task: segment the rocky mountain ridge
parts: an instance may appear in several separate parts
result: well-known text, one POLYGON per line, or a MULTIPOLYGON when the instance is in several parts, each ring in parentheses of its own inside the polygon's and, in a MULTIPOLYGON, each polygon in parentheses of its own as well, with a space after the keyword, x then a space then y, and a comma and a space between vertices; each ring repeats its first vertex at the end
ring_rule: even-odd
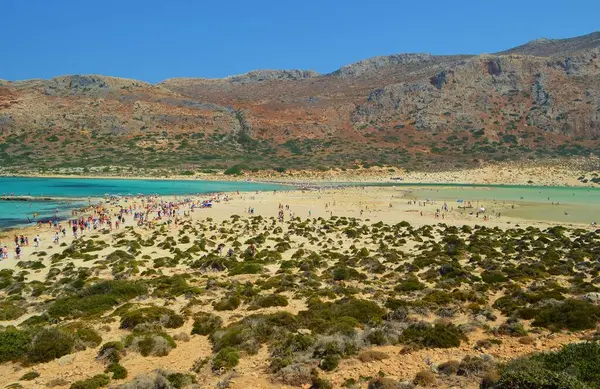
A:
POLYGON ((442 56, 427 54, 402 54, 371 58, 348 65, 326 75, 307 70, 261 70, 221 79, 173 78, 154 85, 141 81, 95 75, 77 75, 57 77, 49 80, 0 81, 0 161, 7 167, 64 167, 113 166, 158 168, 168 166, 184 169, 224 169, 236 164, 251 168, 325 168, 375 164, 401 166, 417 169, 442 169, 466 167, 486 161, 556 158, 600 154, 600 32, 585 36, 563 40, 538 40, 497 54, 442 56))

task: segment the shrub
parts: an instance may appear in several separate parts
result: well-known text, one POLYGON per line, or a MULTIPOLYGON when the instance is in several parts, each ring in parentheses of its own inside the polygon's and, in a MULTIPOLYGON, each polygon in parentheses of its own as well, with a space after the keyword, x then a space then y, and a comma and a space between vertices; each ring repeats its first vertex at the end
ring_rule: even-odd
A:
POLYGON ((41 375, 37 372, 35 371, 31 371, 26 373, 19 379, 22 381, 29 381, 39 377, 41 375))
POLYGON ((117 305, 130 299, 144 294, 148 291, 145 285, 139 282, 135 282, 120 280, 113 280, 98 283, 85 288, 75 295, 58 299, 49 307, 48 312, 49 316, 56 318, 67 318, 88 317, 102 314, 111 309, 117 305))
POLYGON ((72 336, 55 328, 44 328, 34 338, 32 342, 31 347, 28 353, 28 359, 32 362, 47 362, 59 358, 72 352, 75 341, 72 336))
POLYGON ((103 345, 102 346, 99 351, 96 358, 101 361, 111 364, 117 363, 120 361, 123 351, 124 347, 122 343, 117 341, 111 341, 113 342, 108 342, 103 345))
POLYGON ((213 333, 217 330, 221 328, 223 323, 222 319, 218 316, 211 313, 199 312, 194 316, 194 320, 193 327, 191 333, 201 335, 209 335, 213 333))
POLYGON ((350 324, 355 327, 361 324, 376 324, 381 322, 385 314, 385 310, 378 306, 375 302, 350 298, 326 303, 318 302, 310 306, 308 311, 303 311, 298 314, 300 320, 305 324, 306 328, 320 332, 324 332, 333 333, 332 329, 343 323, 345 328, 350 324))
POLYGON ((428 370, 422 370, 418 372, 412 382, 416 385, 427 386, 431 386, 435 384, 436 383, 436 379, 435 375, 432 371, 428 370))
POLYGON ((535 337, 531 336, 524 336, 520 338, 519 339, 519 343, 526 345, 530 345, 535 343, 536 339, 535 337))
POLYGON ((251 305, 248 309, 253 309, 273 307, 284 307, 288 305, 288 301, 286 297, 282 295, 276 294, 265 296, 260 296, 253 301, 251 305))
POLYGON ((22 316, 26 311, 26 310, 20 307, 8 302, 0 303, 0 321, 7 321, 14 320, 22 316))
POLYGON ((93 329, 89 327, 81 327, 75 331, 75 336, 77 340, 82 342, 86 347, 97 347, 102 342, 102 338, 98 332, 93 329))
POLYGON ((399 383, 395 380, 388 378, 383 377, 379 377, 369 381, 369 383, 367 389, 396 389, 400 388, 399 383))
POLYGON ((336 369, 339 364, 341 357, 339 354, 329 353, 327 353, 321 360, 319 364, 320 368, 326 371, 332 371, 336 369))
POLYGON ((455 374, 458 372, 459 368, 460 362, 456 360, 450 360, 439 365, 438 368, 439 373, 449 375, 455 374))
POLYGON ((578 388, 582 389, 587 388, 578 380, 565 372, 555 372, 548 369, 539 361, 530 360, 525 358, 512 361, 502 369, 499 379, 489 387, 497 389, 528 388, 574 388, 578 388))
POLYGON ((595 328, 596 324, 600 319, 600 307, 594 305, 586 301, 580 300, 566 300, 558 305, 551 305, 541 308, 535 316, 532 325, 547 328, 553 331, 564 329, 575 331, 595 328))
POLYGON ((311 384, 310 388, 315 389, 332 389, 333 386, 332 386, 331 382, 323 378, 319 377, 318 372, 317 374, 316 370, 312 370, 311 373, 311 384))
POLYGON ((492 370, 495 366, 492 358, 488 356, 484 355, 480 356, 476 355, 466 355, 462 360, 459 365, 457 373, 458 375, 469 376, 474 375, 481 376, 486 372, 492 370))
POLYGON ((527 335, 527 332, 521 323, 515 319, 508 318, 506 322, 501 324, 496 331, 498 334, 519 337, 527 335))
POLYGON ((180 389, 187 386, 195 383, 196 381, 194 376, 188 374, 178 373, 173 373, 171 374, 166 374, 167 379, 174 389, 180 389))
POLYGON ((214 304, 214 309, 217 311, 233 310, 237 309, 240 305, 241 301, 240 297, 236 295, 232 295, 232 296, 225 297, 223 298, 219 301, 214 304))
POLYGON ((28 332, 16 329, 17 328, 10 326, 0 332, 0 362, 17 361, 22 359, 26 356, 31 340, 31 336, 28 332))
POLYGON ((277 375, 277 379, 284 384, 296 387, 301 387, 304 385, 311 383, 311 369, 307 365, 301 364, 293 364, 288 366, 287 366, 278 371, 277 375))
POLYGON ((395 287, 395 290, 400 292, 404 292, 421 290, 425 288, 425 285, 419 281, 418 277, 413 276, 403 281, 395 287))
POLYGON ((493 381, 493 388, 513 388, 517 387, 530 388, 600 388, 600 345, 596 342, 589 342, 565 345, 560 351, 534 354, 527 358, 522 358, 511 361, 500 369, 500 377, 493 381))
POLYGON ((144 323, 158 323, 167 328, 179 328, 184 324, 184 320, 182 316, 176 314, 173 310, 162 307, 146 307, 123 313, 121 321, 120 328, 125 329, 133 329, 137 326, 144 323))
POLYGON ((227 175, 241 175, 243 171, 243 169, 245 169, 244 165, 238 165, 240 164, 232 166, 224 171, 224 174, 227 175))
POLYGON ((108 376, 104 374, 101 375, 97 375, 85 380, 78 381, 73 383, 70 387, 70 389, 95 389, 109 385, 110 380, 108 376))
POLYGON ((99 333, 92 328, 88 326, 81 322, 73 322, 60 327, 59 326, 59 330, 69 334, 73 336, 75 340, 75 348, 78 350, 84 349, 88 347, 96 347, 100 345, 102 341, 102 338, 99 333))
POLYGON ((240 355, 236 349, 232 347, 225 347, 218 352, 212 359, 212 370, 217 371, 223 369, 230 369, 234 367, 239 363, 240 355))
POLYGON ((240 262, 242 263, 237 263, 233 266, 231 268, 229 272, 230 277, 231 276, 245 274, 258 274, 263 272, 264 268, 262 264, 255 262, 240 262))
POLYGON ((105 373, 112 373, 112 379, 123 379, 127 378, 128 374, 128 373, 127 369, 118 363, 110 363, 105 370, 105 373))
POLYGON ((151 355, 156 356, 166 356, 174 348, 176 348, 176 344, 172 337, 163 332, 147 332, 137 333, 135 332, 126 338, 126 346, 138 352, 143 356, 147 356, 151 355))
POLYGON ((452 324, 447 324, 437 323, 433 326, 426 323, 419 323, 415 324, 412 324, 404 330, 400 338, 400 343, 409 344, 430 348, 448 348, 460 346, 461 341, 466 339, 466 337, 460 328, 452 324))

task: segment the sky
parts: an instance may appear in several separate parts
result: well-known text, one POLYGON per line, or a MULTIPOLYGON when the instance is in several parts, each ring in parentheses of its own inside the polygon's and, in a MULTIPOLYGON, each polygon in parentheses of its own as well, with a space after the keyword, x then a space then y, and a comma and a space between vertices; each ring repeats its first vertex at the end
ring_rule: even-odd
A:
POLYGON ((428 52, 434 54, 473 54, 497 52, 541 37, 562 38, 587 34, 600 29, 600 0, 519 0, 485 1, 459 0, 455 1, 351 0, 292 1, 280 0, 213 1, 201 0, 0 0, 0 79, 15 80, 53 77, 68 74, 98 74, 136 79, 154 83, 171 77, 223 77, 259 69, 308 69, 327 74, 344 65, 374 56, 408 52, 428 52))

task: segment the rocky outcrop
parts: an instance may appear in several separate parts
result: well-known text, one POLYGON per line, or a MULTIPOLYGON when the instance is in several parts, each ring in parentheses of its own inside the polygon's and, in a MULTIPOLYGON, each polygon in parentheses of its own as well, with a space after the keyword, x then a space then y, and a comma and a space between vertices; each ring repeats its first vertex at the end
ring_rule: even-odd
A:
POLYGON ((544 57, 559 56, 580 51, 592 49, 596 48, 600 46, 600 31, 579 37, 563 39, 550 39, 544 38, 531 41, 523 45, 498 53, 503 55, 514 54, 518 54, 544 57))
POLYGON ((343 67, 331 74, 332 76, 341 78, 354 77, 358 77, 366 73, 374 72, 386 68, 400 65, 411 64, 421 64, 431 62, 435 59, 433 55, 425 53, 418 53, 416 54, 402 54, 386 56, 379 56, 360 61, 343 67))
POLYGON ((523 124, 549 132, 576 137, 600 137, 600 128, 597 122, 599 105, 596 97, 600 92, 599 70, 596 49, 576 55, 548 60, 539 57, 483 56, 474 58, 465 63, 439 73, 426 80, 398 83, 374 90, 366 102, 358 107, 353 118, 357 126, 363 126, 367 123, 381 125, 394 119, 415 124, 415 129, 437 131, 452 128, 471 127, 503 130, 507 128, 524 130, 523 124), (568 64, 567 68, 555 64, 568 64))
POLYGON ((226 78, 227 82, 238 83, 253 83, 267 81, 298 80, 309 79, 319 76, 318 73, 311 70, 257 70, 245 74, 232 76, 226 78))

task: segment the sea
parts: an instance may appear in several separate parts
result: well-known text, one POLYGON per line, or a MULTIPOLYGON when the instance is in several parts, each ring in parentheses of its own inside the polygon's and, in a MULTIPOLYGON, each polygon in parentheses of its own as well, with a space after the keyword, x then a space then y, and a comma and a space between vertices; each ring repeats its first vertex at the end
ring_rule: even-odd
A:
POLYGON ((92 202, 97 202, 99 198, 109 195, 182 195, 203 194, 220 192, 289 190, 294 187, 276 184, 236 181, 171 180, 117 179, 50 178, 10 177, 0 177, 0 194, 1 198, 10 197, 29 196, 41 198, 38 200, 23 201, 5 200, 0 200, 0 229, 26 225, 34 223, 39 220, 47 220, 55 216, 63 217, 69 214, 72 209, 85 206, 92 202), (53 200, 40 200, 47 197, 53 200))

